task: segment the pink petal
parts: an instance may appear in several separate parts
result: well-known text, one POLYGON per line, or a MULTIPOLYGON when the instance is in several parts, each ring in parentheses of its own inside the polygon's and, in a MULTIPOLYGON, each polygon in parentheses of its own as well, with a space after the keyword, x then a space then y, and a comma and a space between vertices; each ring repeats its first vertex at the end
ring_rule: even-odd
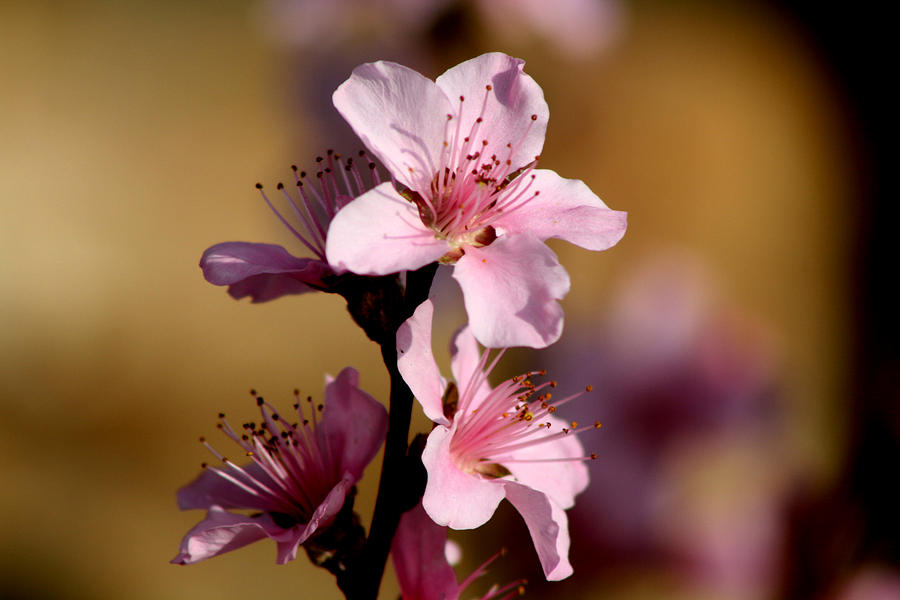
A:
MULTIPOLYGON (((516 462, 504 463, 501 459, 500 463, 510 470, 517 482, 543 493, 550 497, 552 501, 565 509, 573 506, 575 497, 586 488, 589 482, 588 469, 583 461, 551 462, 516 462)), ((570 434, 545 443, 519 449, 511 454, 516 461, 564 458, 580 458, 586 456, 578 435, 570 434)), ((559 432, 570 425, 556 417, 549 416, 541 419, 541 423, 550 422, 551 426, 543 435, 559 432)))
POLYGON ((414 313, 397 331, 398 370, 421 406, 425 415, 434 422, 449 427, 450 421, 444 416, 442 401, 446 383, 440 372, 433 355, 431 335, 434 306, 431 300, 427 300, 416 308, 414 313))
POLYGON ((454 112, 444 93, 430 80, 409 68, 392 62, 381 61, 361 65, 355 69, 350 77, 333 94, 334 105, 366 146, 375 154, 399 182, 423 193, 428 191, 432 176, 438 172, 448 114, 454 112))
POLYGON ((533 161, 542 151, 549 115, 549 109, 539 85, 528 75, 523 72, 524 61, 496 52, 482 55, 462 63, 448 70, 436 80, 437 86, 446 93, 457 114, 460 104, 458 98, 463 95, 461 122, 462 129, 467 136, 480 115, 484 120, 479 124, 474 143, 480 148, 481 140, 488 140, 488 145, 481 151, 484 156, 496 155, 501 161, 511 160, 513 168, 521 167, 533 161), (492 90, 482 114, 482 109, 486 93, 486 85, 492 85, 492 90), (536 115, 537 119, 533 121, 531 115, 536 115), (512 149, 506 147, 508 143, 512 145, 512 149))
POLYGON ((327 436, 329 448, 340 458, 340 470, 352 473, 355 478, 353 483, 362 476, 362 472, 377 452, 384 440, 386 434, 388 418, 386 409, 372 397, 358 387, 358 372, 351 367, 345 367, 337 377, 326 384, 323 419, 318 432, 327 436))
POLYGON ((206 519, 200 522, 186 534, 181 543, 179 553, 171 562, 175 564, 192 564, 239 548, 268 536, 267 532, 273 525, 265 514, 254 517, 230 513, 217 506, 211 506, 206 519))
POLYGON ((543 569, 546 578, 552 581, 561 580, 571 575, 573 571, 568 559, 570 539, 565 511, 553 502, 544 494, 517 483, 505 481, 506 496, 523 518, 527 526, 543 569))
POLYGON ((383 275, 406 270, 414 270, 437 260, 450 249, 447 243, 436 238, 431 230, 424 227, 413 204, 401 197, 390 183, 386 182, 367 192, 340 210, 331 222, 326 243, 326 254, 330 264, 363 275, 383 275))
POLYGON ((482 248, 467 248, 466 253, 456 264, 453 275, 462 288, 470 326, 476 338, 487 348, 523 346, 542 348, 556 341, 562 333, 563 312, 556 300, 560 299, 569 291, 569 277, 553 252, 532 234, 524 234, 513 236, 502 236, 490 245, 482 248))
POLYGON ((478 527, 488 521, 504 496, 504 489, 501 481, 484 479, 477 475, 466 473, 460 470, 453 461, 450 452, 450 443, 455 426, 450 429, 438 425, 429 435, 422 457, 422 461, 426 469, 428 478, 422 504, 429 516, 439 525, 445 525, 455 529, 470 529, 478 527))
POLYGON ((208 248, 201 257, 200 266, 207 281, 216 285, 228 285, 230 295, 237 299, 249 296, 256 302, 263 302, 288 294, 298 294, 324 287, 323 277, 333 274, 333 270, 325 263, 315 259, 294 257, 280 246, 269 244, 241 242, 224 242, 208 248))
MULTIPOLYGON (((247 491, 218 474, 217 470, 223 472, 228 476, 243 480, 234 470, 214 467, 209 467, 190 483, 182 487, 177 494, 178 505, 181 510, 200 509, 208 509, 215 505, 228 509, 233 508, 266 511, 278 509, 280 505, 263 496, 257 495, 247 491)), ((253 478, 262 482, 270 488, 277 486, 259 465, 254 462, 240 467, 253 478)))
POLYGON ((481 401, 491 390, 488 380, 484 375, 480 367, 480 353, 477 342, 469 326, 462 326, 453 337, 450 344, 451 358, 451 367, 454 378, 458 385, 460 394, 473 395, 468 408, 473 409, 478 407, 481 401), (481 378, 475 390, 469 390, 470 386, 476 378, 481 378))
POLYGON ((282 564, 295 559, 299 546, 322 529, 329 526, 343 506, 348 492, 358 478, 347 471, 343 477, 331 490, 314 512, 308 523, 302 523, 276 534, 269 534, 277 542, 278 554, 276 562, 282 564))
POLYGON ((627 213, 610 209, 580 180, 564 179, 552 170, 537 169, 532 173, 535 177, 529 188, 528 193, 539 191, 539 195, 529 200, 526 204, 499 218, 494 225, 508 235, 531 231, 540 239, 559 238, 590 250, 604 250, 616 244, 624 235, 627 225, 627 213))
POLYGON ((460 592, 455 573, 445 557, 446 529, 434 523, 420 504, 403 515, 392 544, 391 554, 403 600, 453 600, 458 598, 460 592))

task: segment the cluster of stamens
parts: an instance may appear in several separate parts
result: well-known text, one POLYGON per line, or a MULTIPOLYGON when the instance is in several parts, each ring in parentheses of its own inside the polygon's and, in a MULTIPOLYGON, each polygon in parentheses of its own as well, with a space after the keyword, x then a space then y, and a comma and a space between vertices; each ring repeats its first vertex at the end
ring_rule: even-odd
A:
POLYGON ((329 224, 337 212, 353 199, 382 182, 376 167, 364 150, 359 150, 359 160, 366 164, 372 184, 367 185, 353 156, 343 160, 341 155, 329 149, 325 156, 316 157, 317 169, 314 179, 295 165, 291 166, 298 198, 292 197, 284 183, 278 182, 277 189, 281 192, 299 223, 299 228, 291 224, 274 205, 264 191, 261 183, 255 184, 265 202, 283 224, 319 259, 326 263, 325 244, 329 224))
POLYGON ((323 410, 323 405, 314 405, 310 396, 301 402, 299 391, 294 389, 295 407, 300 421, 287 423, 268 402, 251 390, 261 412, 261 422, 245 422, 237 431, 228 422, 224 413, 220 413, 217 427, 238 444, 245 456, 249 457, 258 468, 251 471, 234 463, 214 449, 203 437, 199 439, 225 467, 210 470, 235 486, 260 500, 259 507, 266 506, 272 515, 288 517, 295 523, 308 522, 313 512, 340 478, 336 464, 322 431, 323 423, 319 415, 323 410), (307 405, 308 418, 304 416, 303 404, 307 405))
MULTIPOLYGON (((515 169, 512 160, 537 118, 537 114, 531 115, 527 128, 519 140, 505 144, 505 155, 493 153, 489 156, 485 154, 490 142, 480 137, 479 132, 493 88, 488 83, 479 115, 465 133, 460 117, 447 113, 444 131, 444 140, 437 172, 429 175, 431 182, 421 181, 416 190, 404 190, 403 195, 417 206, 422 223, 432 229, 437 237, 447 240, 457 250, 446 257, 451 262, 463 254, 465 246, 487 246, 497 238, 492 224, 502 215, 507 214, 525 205, 541 192, 532 189, 535 177, 533 173, 538 157, 526 165, 515 169), (428 188, 429 193, 419 193, 428 188)), ((460 95, 458 115, 462 115, 465 97, 460 95)), ((413 176, 417 175, 415 168, 410 165, 409 170, 413 176)))
POLYGON ((485 384, 489 373, 500 357, 502 350, 486 370, 488 352, 483 353, 476 371, 465 390, 460 390, 457 409, 453 417, 457 427, 449 449, 460 469, 494 477, 510 474, 502 465, 520 462, 566 462, 596 459, 596 453, 585 456, 549 458, 524 458, 516 453, 521 450, 601 427, 599 420, 586 426, 574 421, 554 432, 549 418, 559 407, 594 389, 589 385, 580 392, 556 400, 550 390, 557 387, 557 381, 548 381, 535 385, 530 378, 536 375, 545 376, 545 371, 532 371, 506 380, 486 394, 477 407, 472 407, 476 391, 485 384))

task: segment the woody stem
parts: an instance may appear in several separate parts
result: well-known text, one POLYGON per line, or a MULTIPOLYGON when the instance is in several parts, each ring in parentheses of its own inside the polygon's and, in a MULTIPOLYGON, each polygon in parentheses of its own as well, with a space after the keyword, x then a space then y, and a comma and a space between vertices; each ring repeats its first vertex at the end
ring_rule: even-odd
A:
POLYGON ((385 307, 385 311, 396 311, 391 334, 384 336, 379 340, 382 356, 390 378, 389 424, 385 445, 379 486, 371 525, 361 559, 354 567, 353 583, 344 592, 348 600, 376 600, 394 535, 402 514, 416 505, 422 494, 424 488, 416 483, 418 478, 410 476, 410 463, 407 459, 408 437, 414 396, 400 374, 397 365, 396 330, 427 297, 437 267, 436 263, 408 273, 402 307, 385 307))

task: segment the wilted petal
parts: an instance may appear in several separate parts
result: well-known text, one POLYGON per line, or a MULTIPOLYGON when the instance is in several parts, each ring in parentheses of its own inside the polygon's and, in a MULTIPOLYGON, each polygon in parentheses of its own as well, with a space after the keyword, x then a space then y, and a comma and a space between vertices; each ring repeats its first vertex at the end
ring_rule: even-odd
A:
POLYGON ((456 529, 472 529, 480 526, 489 520, 504 495, 504 488, 493 480, 483 479, 479 475, 463 472, 454 462, 450 452, 451 430, 438 425, 428 437, 427 443, 422 455, 422 461, 428 474, 428 481, 422 503, 427 513, 436 523, 456 529))
POLYGON ((242 547, 268 536, 267 530, 273 526, 266 514, 253 517, 229 513, 220 507, 214 506, 209 509, 207 517, 187 533, 181 542, 179 553, 171 562, 175 564, 192 564, 242 547))
POLYGON ((320 529, 328 526, 342 508, 348 492, 358 478, 348 472, 332 489, 314 512, 308 523, 302 523, 276 534, 270 535, 277 542, 278 554, 276 562, 282 564, 295 559, 299 546, 311 537, 320 529))
POLYGON ((442 402, 446 382, 441 375, 433 355, 431 334, 434 305, 431 300, 427 300, 417 307, 412 316, 397 330, 398 369, 415 397, 419 401, 425 415, 436 423, 449 426, 450 422, 444 414, 442 402))
POLYGON ((563 325, 563 312, 557 301, 569 291, 570 279, 552 251, 531 233, 515 236, 505 236, 482 248, 469 248, 457 264, 453 276, 462 288, 470 326, 476 338, 484 345, 490 348, 520 346, 541 348, 553 343, 561 336, 563 325))
POLYGON ((624 235, 627 225, 627 213, 610 209, 580 180, 562 178, 552 170, 536 169, 532 173, 535 177, 530 189, 541 193, 523 205, 497 219, 496 226, 509 235, 531 232, 540 239, 559 238, 589 250, 605 250, 616 244, 624 235))
POLYGON ((361 275, 384 275, 405 270, 414 270, 437 260, 447 252, 449 248, 446 242, 435 238, 433 232, 423 226, 414 205, 405 199, 388 183, 383 183, 358 198, 339 211, 333 220, 328 233, 326 251, 329 263, 361 275))
POLYGON ((506 490, 506 497, 522 516, 529 530, 546 578, 553 581, 563 579, 571 575, 573 571, 568 559, 570 541, 567 518, 564 510, 554 503, 543 493, 513 482, 505 482, 504 486, 506 490))
POLYGON ((323 287, 322 278, 334 273, 327 264, 315 259, 294 257, 280 246, 270 244, 241 242, 224 242, 208 248, 201 257, 200 266, 207 281, 216 285, 229 285, 229 294, 238 299, 249 296, 256 302, 263 302, 288 294, 299 294, 323 287))
POLYGON ((354 482, 360 478, 364 469, 375 455, 383 442, 386 434, 388 418, 386 409, 371 396, 358 387, 358 373, 353 367, 345 367, 335 379, 327 381, 325 391, 325 407, 321 426, 318 432, 327 436, 334 460, 338 462, 342 471, 348 471, 354 475, 354 482))

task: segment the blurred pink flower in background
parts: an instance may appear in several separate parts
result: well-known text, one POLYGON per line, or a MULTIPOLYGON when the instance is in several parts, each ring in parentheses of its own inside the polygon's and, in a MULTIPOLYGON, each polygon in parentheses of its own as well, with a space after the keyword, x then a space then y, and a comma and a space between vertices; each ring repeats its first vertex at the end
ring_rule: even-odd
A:
POLYGON ((465 62, 445 72, 434 82, 406 67, 385 61, 359 66, 334 95, 334 104, 373 154, 381 160, 402 190, 387 182, 366 193, 340 211, 333 220, 326 249, 329 263, 361 275, 381 275, 418 268, 435 261, 454 265, 453 275, 462 289, 470 326, 476 338, 487 347, 545 346, 558 340, 563 328, 563 313, 557 302, 569 291, 569 278, 553 251, 542 242, 557 237, 590 250, 604 250, 616 244, 626 231, 626 214, 609 209, 582 181, 563 179, 553 171, 534 168, 544 142, 549 110, 537 83, 523 72, 524 61, 493 52, 465 62))
POLYGON ((853 577, 840 594, 836 595, 835 600, 897 600, 900 596, 900 572, 883 568, 871 567, 862 570, 853 577))
MULTIPOLYGON (((566 344, 548 349, 549 366, 562 378, 588 379, 597 385, 597 401, 590 408, 590 418, 600 417, 605 425, 596 450, 598 459, 587 464, 594 484, 572 513, 574 552, 594 555, 597 568, 662 561, 698 586, 721 594, 754 593, 772 584, 779 555, 786 461, 779 460, 778 376, 775 349, 764 328, 718 297, 703 268, 687 255, 673 252, 644 261, 615 292, 598 328, 584 328, 567 336, 566 344)), ((573 409, 576 418, 588 418, 584 402, 573 409)))
MULTIPOLYGON (((458 600, 462 592, 476 579, 486 573, 486 567, 500 555, 495 555, 480 566, 461 582, 457 582, 456 575, 447 557, 447 528, 438 525, 427 515, 420 502, 416 507, 403 515, 393 541, 391 552, 394 567, 400 587, 402 600, 458 600)), ((502 586, 494 586, 477 600, 506 600, 520 593, 521 580, 502 586)))
POLYGON ((383 40, 402 34, 407 38, 425 35, 443 18, 455 11, 471 10, 477 21, 490 30, 493 36, 507 42, 521 42, 536 37, 552 49, 569 58, 585 58, 603 51, 618 39, 622 31, 624 8, 619 0, 480 0, 472 2, 440 0, 265 0, 258 6, 257 17, 264 34, 280 44, 304 48, 333 49, 352 42, 383 40))
POLYGON ((560 580, 573 573, 568 560, 569 536, 565 510, 573 506, 575 497, 589 485, 584 452, 577 433, 596 426, 579 427, 555 417, 556 409, 576 396, 550 401, 555 381, 535 385, 527 378, 540 373, 530 372, 503 382, 492 389, 487 377, 500 355, 488 365, 488 353, 481 354, 469 327, 461 328, 451 344, 451 363, 456 384, 447 384, 440 374, 431 351, 432 304, 430 300, 422 304, 398 332, 398 368, 426 414, 437 424, 428 437, 422 457, 428 476, 422 504, 435 523, 457 529, 472 529, 487 523, 504 497, 510 501, 526 522, 547 580, 560 580))
POLYGON ((382 444, 387 428, 387 413, 383 406, 358 387, 358 372, 348 366, 335 378, 327 377, 324 403, 315 407, 308 398, 307 416, 295 391, 298 423, 289 423, 260 397, 256 396, 263 421, 246 423, 236 432, 221 414, 219 428, 241 448, 241 454, 252 457, 252 463, 241 467, 219 454, 205 440, 200 439, 225 466, 206 468, 200 476, 178 491, 178 503, 181 510, 208 509, 207 517, 184 536, 178 555, 171 562, 179 564, 192 564, 268 537, 276 541, 278 548, 277 563, 284 563, 295 558, 299 546, 328 527, 342 507, 346 497, 382 444), (256 511, 248 515, 237 513, 234 509, 256 511))
POLYGON ((484 22, 491 24, 492 34, 517 42, 529 37, 536 36, 553 49, 570 58, 586 58, 603 51, 618 40, 622 32, 624 7, 618 0, 555 0, 551 2, 544 0, 480 0, 475 4, 484 22))
POLYGON ((263 32, 276 42, 291 46, 331 50, 355 41, 390 38, 402 32, 415 34, 426 30, 448 2, 443 0, 264 0, 258 6, 257 17, 263 32))
POLYGON ((375 167, 361 151, 359 158, 367 165, 363 170, 371 172, 372 185, 366 184, 352 157, 346 160, 329 150, 326 156, 317 158, 318 169, 314 177, 307 177, 307 173, 292 166, 297 197, 292 197, 284 184, 278 183, 277 188, 293 215, 295 223, 291 223, 275 206, 264 191, 261 184, 256 184, 265 202, 290 232, 313 254, 315 258, 297 258, 280 246, 265 243, 233 242, 219 243, 207 249, 201 257, 200 266, 207 281, 216 285, 227 285, 229 294, 237 300, 249 296, 253 302, 264 302, 289 294, 299 294, 311 291, 330 289, 334 277, 343 271, 329 264, 325 254, 326 237, 329 225, 335 214, 355 197, 381 181, 375 167))

